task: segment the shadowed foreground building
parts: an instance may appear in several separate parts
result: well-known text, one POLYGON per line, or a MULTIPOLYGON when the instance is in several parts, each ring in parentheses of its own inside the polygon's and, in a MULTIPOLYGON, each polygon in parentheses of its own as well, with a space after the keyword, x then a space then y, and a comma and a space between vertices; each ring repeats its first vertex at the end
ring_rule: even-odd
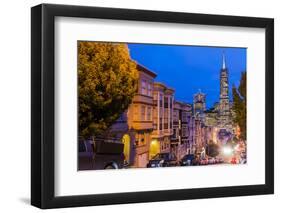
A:
POLYGON ((132 165, 136 167, 146 167, 149 157, 149 151, 151 139, 151 134, 153 130, 153 125, 152 116, 153 110, 153 87, 154 79, 157 75, 155 73, 140 65, 138 65, 137 68, 139 72, 138 90, 131 103, 127 111, 123 113, 121 117, 112 126, 110 130, 112 136, 121 140, 124 144, 124 151, 125 159, 129 165, 132 165))

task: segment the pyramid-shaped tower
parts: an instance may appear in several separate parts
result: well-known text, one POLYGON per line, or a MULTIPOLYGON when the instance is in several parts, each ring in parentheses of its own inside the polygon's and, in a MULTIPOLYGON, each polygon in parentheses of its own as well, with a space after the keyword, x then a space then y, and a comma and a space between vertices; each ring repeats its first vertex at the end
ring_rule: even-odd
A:
POLYGON ((222 61, 222 67, 220 71, 220 92, 219 111, 219 126, 222 128, 228 128, 231 122, 230 116, 230 112, 229 93, 229 75, 228 70, 226 64, 225 55, 223 52, 222 61))

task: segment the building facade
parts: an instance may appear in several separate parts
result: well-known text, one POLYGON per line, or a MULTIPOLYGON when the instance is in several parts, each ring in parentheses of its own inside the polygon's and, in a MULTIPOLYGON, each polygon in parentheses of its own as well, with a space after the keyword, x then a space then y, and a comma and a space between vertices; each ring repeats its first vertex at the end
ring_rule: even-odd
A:
POLYGON ((206 95, 200 91, 194 95, 193 100, 193 110, 194 116, 199 119, 203 122, 205 121, 206 102, 206 95))
POLYGON ((139 72, 138 88, 137 92, 133 98, 132 102, 129 107, 112 126, 110 131, 113 137, 121 139, 124 144, 124 150, 125 160, 128 165, 132 167, 146 167, 149 159, 149 151, 151 139, 151 134, 153 130, 153 91, 154 79, 156 76, 156 74, 148 69, 141 65, 136 65, 139 72))
POLYGON ((150 150, 150 154, 149 158, 151 158, 158 153, 170 152, 170 139, 173 133, 173 126, 172 117, 174 97, 174 90, 159 82, 154 82, 153 89, 153 131, 151 136, 152 140, 150 150))
POLYGON ((177 101, 175 101, 174 104, 172 121, 173 123, 173 134, 171 137, 171 152, 172 152, 176 155, 178 159, 181 159, 185 154, 189 152, 190 145, 194 144, 191 142, 190 144, 190 137, 192 129, 190 129, 190 122, 192 122, 192 106, 189 104, 177 101))

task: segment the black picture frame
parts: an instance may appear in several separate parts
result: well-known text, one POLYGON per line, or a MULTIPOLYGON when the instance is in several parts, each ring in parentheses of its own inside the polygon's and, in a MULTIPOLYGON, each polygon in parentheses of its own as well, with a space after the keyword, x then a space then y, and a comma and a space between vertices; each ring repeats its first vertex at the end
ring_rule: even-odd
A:
POLYGON ((163 201, 204 198, 211 198, 268 194, 274 193, 274 20, 269 18, 262 18, 231 16, 200 14, 156 11, 105 8, 97 7, 74 6, 46 4, 42 4, 31 8, 31 102, 31 194, 31 204, 37 207, 45 209, 50 208, 70 207, 113 204, 133 203, 163 201), (265 80, 266 90, 266 108, 265 112, 266 116, 265 155, 265 184, 259 185, 254 185, 190 189, 120 193, 88 195, 78 195, 57 197, 54 195, 55 183, 54 158, 55 108, 54 61, 55 57, 54 30, 54 21, 57 16, 69 17, 92 18, 154 22, 191 24, 248 27, 265 29, 266 35, 265 62, 266 60, 265 68, 266 76, 265 80))

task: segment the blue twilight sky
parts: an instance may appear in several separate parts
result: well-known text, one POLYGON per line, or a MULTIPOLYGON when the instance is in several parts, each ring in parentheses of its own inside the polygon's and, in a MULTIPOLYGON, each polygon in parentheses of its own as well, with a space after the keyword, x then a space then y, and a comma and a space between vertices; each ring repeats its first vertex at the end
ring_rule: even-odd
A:
POLYGON ((226 66, 229 72, 230 98, 232 99, 231 89, 233 84, 239 85, 241 73, 246 70, 246 48, 213 47, 199 46, 181 46, 169 45, 147 44, 128 44, 131 57, 135 60, 157 74, 155 81, 161 82, 175 89, 175 98, 178 100, 192 103, 194 94, 200 90, 206 94, 206 103, 208 108, 212 106, 215 102, 219 101, 219 93, 220 87, 219 78, 220 70, 222 66, 222 56, 224 51, 226 62, 226 66))

